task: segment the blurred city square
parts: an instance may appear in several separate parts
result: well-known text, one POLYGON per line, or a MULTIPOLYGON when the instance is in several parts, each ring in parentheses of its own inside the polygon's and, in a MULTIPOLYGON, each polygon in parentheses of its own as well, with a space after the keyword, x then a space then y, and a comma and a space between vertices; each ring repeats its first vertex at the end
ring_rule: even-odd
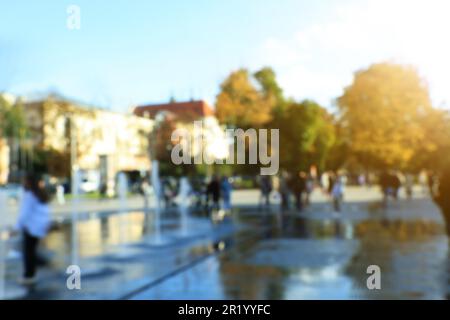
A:
POLYGON ((450 46, 446 45, 449 3, 444 0, 282 1, 143 1, 107 3, 79 0, 70 5, 48 1, 32 3, 22 0, 0 4, 0 11, 7 13, 0 20, 0 300, 275 300, 448 299, 450 295, 450 114, 448 82, 450 46))

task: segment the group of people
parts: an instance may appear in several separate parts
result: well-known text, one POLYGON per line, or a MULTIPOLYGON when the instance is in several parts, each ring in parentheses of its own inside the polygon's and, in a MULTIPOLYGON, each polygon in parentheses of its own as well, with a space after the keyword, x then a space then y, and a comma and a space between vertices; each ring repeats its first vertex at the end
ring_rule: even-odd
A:
POLYGON ((402 184, 400 179, 396 173, 392 172, 385 171, 381 173, 379 181, 380 187, 381 187, 385 203, 387 201, 389 197, 391 197, 398 200, 398 196, 399 190, 402 184))
MULTIPOLYGON (((18 221, 16 228, 21 232, 23 241, 23 253, 24 271, 21 283, 28 285, 35 282, 36 269, 39 262, 37 251, 39 240, 46 236, 50 225, 50 211, 48 205, 50 198, 41 179, 36 174, 29 174, 24 178, 23 192, 18 221)), ((295 207, 299 212, 310 204, 310 197, 316 186, 320 186, 324 192, 328 194, 332 202, 335 212, 340 212, 344 193, 345 180, 343 176, 333 172, 328 172, 321 175, 320 179, 316 179, 311 175, 304 172, 293 174, 282 172, 278 181, 278 190, 281 200, 281 210, 289 209, 292 197, 294 199, 295 207)), ((229 178, 225 176, 219 177, 215 174, 205 186, 204 193, 206 200, 206 207, 209 213, 211 208, 218 210, 232 210, 231 199, 233 188, 229 178)), ((397 199, 399 195, 399 189, 404 185, 407 196, 411 193, 415 178, 406 176, 402 180, 395 171, 385 171, 378 177, 385 201, 389 198, 397 199)), ((449 189, 450 169, 442 179, 441 184, 436 183, 437 178, 429 179, 429 188, 431 196, 442 209, 446 218, 448 230, 450 230, 450 207, 447 195, 449 189), (439 188, 434 188, 433 185, 439 185, 439 188)), ((260 176, 259 185, 261 194, 260 205, 271 206, 271 195, 274 189, 272 176, 260 176)))
MULTIPOLYGON (((16 230, 20 232, 22 237, 22 252, 24 268, 23 277, 18 281, 24 285, 33 285, 36 281, 36 271, 39 263, 38 248, 39 241, 46 236, 50 228, 51 221, 49 204, 50 200, 50 196, 45 187, 43 180, 36 174, 28 174, 24 177, 23 184, 23 192, 20 205, 18 220, 16 226, 16 230)), ((212 207, 217 209, 231 210, 231 195, 233 188, 231 183, 226 176, 219 179, 217 176, 213 176, 206 189, 207 204, 208 208, 212 200, 212 207)))
MULTIPOLYGON (((294 198, 295 208, 299 211, 301 211, 310 204, 311 195, 315 187, 318 183, 311 174, 302 171, 296 174, 290 174, 286 172, 282 172, 280 176, 278 189, 281 199, 281 209, 286 210, 290 208, 291 196, 294 198)), ((341 176, 332 172, 323 174, 319 184, 324 191, 329 195, 332 200, 334 211, 340 211, 344 192, 344 182, 341 176)), ((262 177, 260 188, 263 199, 270 199, 267 192, 271 192, 271 188, 268 188, 269 183, 267 180, 271 181, 270 177, 262 177)), ((271 204, 267 200, 265 204, 271 204)))
POLYGON ((233 188, 231 183, 228 177, 224 176, 220 178, 216 175, 213 175, 210 182, 207 184, 206 191, 206 207, 208 211, 212 208, 219 211, 222 207, 225 210, 231 210, 231 197, 233 188), (220 204, 222 199, 223 206, 220 204), (212 200, 212 205, 210 204, 212 200))

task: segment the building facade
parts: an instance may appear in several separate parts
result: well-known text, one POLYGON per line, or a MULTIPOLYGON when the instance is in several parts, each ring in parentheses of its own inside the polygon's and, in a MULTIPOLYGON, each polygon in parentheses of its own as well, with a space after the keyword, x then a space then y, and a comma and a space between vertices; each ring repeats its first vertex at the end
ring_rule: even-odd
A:
POLYGON ((177 129, 183 129, 190 137, 190 155, 195 158, 200 153, 211 159, 225 159, 228 157, 230 144, 226 137, 224 130, 225 128, 220 125, 215 115, 213 108, 205 101, 199 100, 200 101, 178 102, 172 102, 165 104, 148 105, 136 107, 134 113, 141 117, 151 119, 158 121, 162 118, 168 116, 175 120, 177 129))
POLYGON ((76 168, 82 172, 84 180, 104 187, 110 195, 114 193, 117 172, 123 172, 127 173, 136 172, 144 173, 150 171, 151 163, 149 155, 149 137, 153 127, 154 121, 137 116, 88 107, 62 100, 47 99, 47 100, 25 104, 25 111, 26 121, 29 127, 33 150, 43 150, 50 151, 54 162, 58 162, 52 167, 53 175, 60 175, 67 171, 67 167, 59 162, 64 162, 71 168, 76 168))

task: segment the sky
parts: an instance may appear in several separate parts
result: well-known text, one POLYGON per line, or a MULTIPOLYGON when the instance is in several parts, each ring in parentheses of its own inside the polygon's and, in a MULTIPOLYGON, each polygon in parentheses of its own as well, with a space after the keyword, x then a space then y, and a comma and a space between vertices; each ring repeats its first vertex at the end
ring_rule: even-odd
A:
POLYGON ((17 0, 0 0, 0 91, 31 97, 52 92, 93 105, 118 111, 127 111, 135 105, 165 102, 172 97, 177 100, 204 99, 213 104, 221 83, 231 71, 244 67, 253 72, 265 66, 272 66, 287 97, 299 99, 313 99, 327 107, 332 107, 335 100, 352 81, 354 72, 377 62, 388 61, 414 65, 428 83, 434 105, 446 107, 450 102, 450 92, 447 78, 450 73, 450 43, 448 36, 450 29, 450 0, 178 0, 135 0, 131 1, 81 0, 62 1, 50 0, 31 1, 17 0), (80 7, 80 30, 72 30, 66 26, 70 15, 67 10, 71 4, 80 7))

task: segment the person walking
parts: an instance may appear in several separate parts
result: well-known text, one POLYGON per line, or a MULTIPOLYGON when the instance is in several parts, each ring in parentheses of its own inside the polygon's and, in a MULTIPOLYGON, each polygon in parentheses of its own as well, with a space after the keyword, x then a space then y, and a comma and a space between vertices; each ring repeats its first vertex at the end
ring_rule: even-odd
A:
POLYGON ((380 176, 379 178, 379 182, 380 186, 383 196, 383 207, 387 208, 389 193, 390 195, 390 179, 389 174, 385 171, 383 171, 380 176))
POLYGON ((221 185, 220 183, 222 197, 223 201, 223 206, 224 210, 231 210, 231 200, 232 186, 227 176, 223 176, 221 180, 221 185))
POLYGON ((207 201, 208 211, 209 209, 210 198, 213 202, 213 209, 218 210, 220 209, 220 203, 219 205, 220 197, 220 192, 221 190, 219 181, 216 175, 214 175, 211 180, 207 187, 207 201))
POLYGON ((268 207, 270 206, 270 195, 273 189, 272 181, 270 176, 262 176, 261 179, 260 183, 261 199, 261 203, 268 207))
POLYGON ((311 201, 311 194, 313 193, 314 189, 314 180, 312 176, 311 175, 307 175, 306 179, 305 188, 305 205, 308 207, 310 205, 311 201))
POLYGON ((328 193, 329 179, 329 173, 327 172, 323 172, 320 178, 320 185, 322 189, 323 193, 328 193))
POLYGON ((293 175, 292 179, 291 180, 291 189, 294 195, 296 203, 296 207, 298 211, 302 211, 303 209, 303 201, 302 196, 303 194, 306 190, 306 176, 304 172, 300 172, 300 173, 293 175))
POLYGON ((288 210, 289 208, 289 198, 290 194, 289 185, 289 176, 287 172, 283 171, 282 170, 280 178, 279 189, 278 190, 281 197, 281 210, 288 210))
POLYGON ((392 172, 391 175, 391 185, 393 198, 396 200, 398 200, 399 195, 399 191, 402 185, 401 181, 397 173, 396 172, 392 172))
POLYGON ((328 177, 327 189, 327 193, 331 196, 331 192, 332 194, 333 187, 336 177, 334 172, 329 172, 328 177))
POLYGON ((343 199, 344 189, 342 178, 342 177, 338 175, 335 179, 332 189, 331 194, 333 201, 333 207, 335 212, 340 212, 341 210, 341 204, 343 199))
POLYGON ((24 193, 20 207, 19 216, 16 228, 22 232, 23 240, 23 256, 24 272, 23 277, 19 282, 25 285, 33 285, 36 281, 36 271, 38 262, 37 251, 39 241, 46 236, 50 225, 50 213, 48 203, 50 199, 44 187, 42 182, 36 174, 28 174, 23 181, 24 193))
POLYGON ((409 200, 412 199, 413 195, 414 180, 414 176, 410 173, 407 173, 405 177, 405 189, 406 195, 409 200))

